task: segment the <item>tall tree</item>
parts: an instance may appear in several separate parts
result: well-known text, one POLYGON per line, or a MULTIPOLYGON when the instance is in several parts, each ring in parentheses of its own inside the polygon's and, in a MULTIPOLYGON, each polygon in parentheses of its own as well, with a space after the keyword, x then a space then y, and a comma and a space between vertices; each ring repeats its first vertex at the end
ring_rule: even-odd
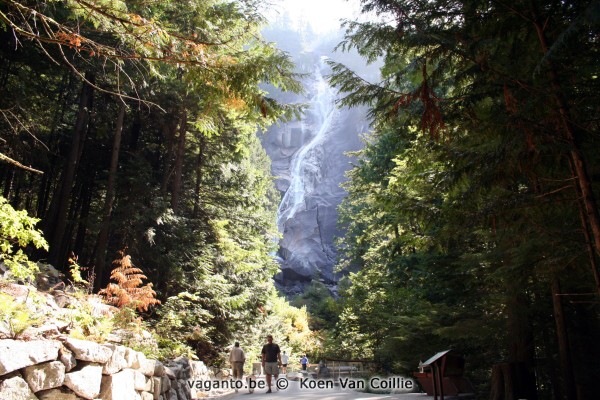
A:
POLYGON ((111 161, 108 175, 108 179, 105 198, 102 213, 102 218, 101 225, 97 240, 95 256, 96 290, 99 290, 103 281, 104 269, 110 224, 111 217, 115 195, 115 181, 117 176, 117 172, 122 133, 126 110, 126 106, 125 102, 121 102, 117 118, 112 146, 111 161))
MULTIPOLYGON (((595 2, 570 3, 549 1, 485 2, 364 1, 362 10, 380 14, 379 22, 350 22, 342 48, 354 47, 369 59, 384 58, 383 79, 378 85, 366 82, 341 65, 334 64, 333 83, 348 93, 345 104, 370 104, 376 132, 349 184, 350 195, 341 212, 351 234, 343 240, 345 258, 343 266, 363 268, 354 279, 359 287, 348 292, 348 308, 342 322, 357 327, 364 312, 351 306, 367 275, 382 268, 400 281, 382 289, 390 301, 395 300, 394 286, 408 287, 415 298, 427 300, 434 310, 454 311, 456 318, 430 318, 436 338, 446 347, 474 333, 464 333, 470 319, 478 315, 490 324, 506 323, 507 332, 499 337, 506 347, 489 349, 491 358, 506 361, 519 378, 506 396, 536 397, 534 371, 538 373, 538 390, 546 389, 536 352, 545 335, 538 332, 556 332, 544 315, 552 310, 551 303, 540 293, 549 294, 553 279, 573 269, 578 277, 584 267, 597 277, 596 264, 583 257, 588 245, 583 231, 595 229, 593 179, 585 170, 598 168, 598 155, 585 150, 597 143, 592 109, 598 105, 598 96, 585 88, 596 83, 591 67, 597 57, 595 2), (580 225, 579 192, 584 198, 585 222, 580 225), (464 296, 455 290, 464 284, 473 294, 464 296)), ((476 340, 459 345, 473 357, 476 346, 499 341, 497 335, 485 330, 475 334, 476 340)), ((590 286, 571 276, 570 290, 590 291, 590 286)), ((363 341, 381 337, 368 326, 362 326, 363 341)), ((414 343, 415 337, 406 336, 399 342, 414 343)), ((585 383, 588 372, 575 378, 585 383)), ((432 313, 425 302, 421 312, 432 313)))

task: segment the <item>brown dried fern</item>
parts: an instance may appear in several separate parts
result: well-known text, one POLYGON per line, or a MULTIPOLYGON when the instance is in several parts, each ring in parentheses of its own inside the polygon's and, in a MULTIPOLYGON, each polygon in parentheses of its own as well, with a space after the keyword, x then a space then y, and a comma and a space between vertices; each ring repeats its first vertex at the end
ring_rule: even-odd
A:
POLYGON ((147 311, 150 305, 160 304, 160 301, 155 298, 156 293, 152 288, 152 282, 142 286, 143 280, 147 279, 142 270, 134 266, 131 261, 131 257, 125 253, 126 248, 118 252, 119 257, 112 262, 113 269, 109 278, 117 283, 109 283, 107 287, 99 291, 99 294, 105 296, 107 302, 117 307, 121 308, 132 305, 136 307, 138 311, 147 311))

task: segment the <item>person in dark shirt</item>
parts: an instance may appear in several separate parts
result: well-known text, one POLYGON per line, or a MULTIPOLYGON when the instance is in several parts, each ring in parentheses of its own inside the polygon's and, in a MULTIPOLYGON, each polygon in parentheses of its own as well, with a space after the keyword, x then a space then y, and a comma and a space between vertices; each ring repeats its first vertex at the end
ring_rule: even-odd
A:
POLYGON ((281 365, 281 358, 280 349, 277 344, 273 343, 273 339, 272 335, 267 335, 267 344, 264 345, 261 352, 262 358, 262 366, 264 371, 266 375, 266 380, 268 388, 267 393, 271 393, 271 376, 274 376, 277 380, 279 372, 279 365, 281 365))

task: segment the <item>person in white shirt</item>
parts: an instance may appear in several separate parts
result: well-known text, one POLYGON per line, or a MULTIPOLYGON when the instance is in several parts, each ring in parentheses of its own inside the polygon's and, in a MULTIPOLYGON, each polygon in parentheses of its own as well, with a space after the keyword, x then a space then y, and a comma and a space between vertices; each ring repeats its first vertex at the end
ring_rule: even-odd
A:
POLYGON ((289 357, 286 353, 286 351, 283 351, 283 354, 281 355, 282 371, 283 374, 287 374, 287 367, 289 359, 289 357))
POLYGON ((235 342, 234 346, 230 352, 229 359, 231 366, 233 374, 233 378, 236 380, 240 380, 243 375, 243 368, 245 360, 245 355, 243 350, 239 346, 239 342, 235 342))

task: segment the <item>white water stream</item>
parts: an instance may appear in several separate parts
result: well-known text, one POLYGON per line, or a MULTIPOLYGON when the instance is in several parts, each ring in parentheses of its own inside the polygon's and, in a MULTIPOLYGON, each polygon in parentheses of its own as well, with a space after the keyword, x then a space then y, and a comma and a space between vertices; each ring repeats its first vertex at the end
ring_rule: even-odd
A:
MULTIPOLYGON (((318 182, 315 182, 315 175, 320 174, 320 147, 324 141, 334 122, 337 112, 335 105, 335 93, 323 77, 323 70, 326 66, 327 57, 322 56, 319 64, 315 66, 315 80, 311 92, 315 94, 310 98, 310 111, 314 117, 315 122, 310 124, 309 128, 315 132, 311 139, 296 151, 292 158, 290 166, 290 185, 283 197, 278 209, 277 225, 280 232, 284 231, 286 221, 294 217, 298 211, 306 209, 305 199, 312 191, 318 182)), ((302 128, 304 132, 305 126, 303 122, 302 128)))

